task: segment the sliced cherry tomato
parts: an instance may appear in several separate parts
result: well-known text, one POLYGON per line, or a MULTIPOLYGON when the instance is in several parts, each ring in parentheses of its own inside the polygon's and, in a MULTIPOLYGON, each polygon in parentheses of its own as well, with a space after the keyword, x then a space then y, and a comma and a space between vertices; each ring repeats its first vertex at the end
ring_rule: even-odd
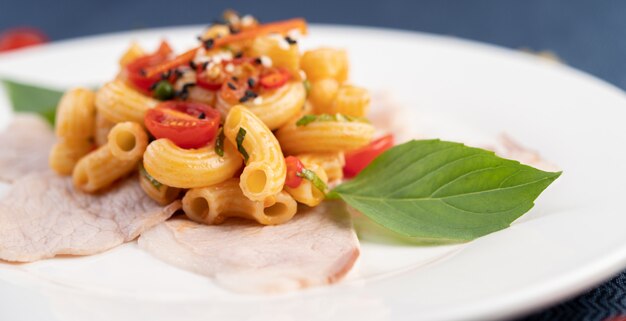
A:
POLYGON ((125 69, 128 81, 136 88, 144 93, 149 94, 152 86, 156 83, 161 80, 161 74, 150 77, 146 76, 145 69, 152 66, 158 65, 168 60, 169 56, 173 51, 167 42, 163 41, 158 49, 155 53, 137 58, 127 65, 125 69))
POLYGON ((39 44, 47 42, 48 38, 40 30, 33 28, 27 28, 18 28, 10 29, 0 34, 0 52, 12 50, 25 47, 39 44))
POLYGON ((228 77, 221 66, 215 66, 216 70, 209 71, 203 70, 201 66, 199 66, 196 73, 197 77, 196 82, 198 86, 211 91, 215 91, 219 90, 222 86, 224 82, 228 77), (215 72, 217 76, 211 77, 210 72, 215 72))
POLYGON ((287 168, 287 173, 285 183, 285 185, 291 188, 297 188, 302 182, 303 178, 296 174, 301 173, 304 168, 304 166, 300 160, 296 157, 292 156, 287 156, 285 160, 287 168))
POLYGON ((260 78, 260 84, 263 88, 268 89, 275 89, 280 87, 287 83, 290 78, 290 75, 288 71, 281 69, 274 69, 260 78))
POLYGON ((394 145, 394 139, 393 135, 387 135, 375 140, 368 145, 359 149, 346 153, 345 158, 346 163, 343 170, 345 178, 350 178, 355 176, 368 166, 374 159, 394 145))
POLYGON ((169 139, 181 148, 199 148, 204 146, 208 143, 215 137, 220 121, 220 113, 206 104, 177 101, 166 101, 149 110, 146 114, 144 122, 150 133, 156 138, 165 138, 169 139))

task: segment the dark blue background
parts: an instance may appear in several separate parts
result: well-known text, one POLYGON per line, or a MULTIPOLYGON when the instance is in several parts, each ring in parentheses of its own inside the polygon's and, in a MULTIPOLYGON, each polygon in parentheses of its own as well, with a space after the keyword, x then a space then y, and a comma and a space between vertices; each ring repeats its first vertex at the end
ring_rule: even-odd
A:
MULTIPOLYGON (((186 24, 205 24, 219 16, 224 9, 233 8, 243 13, 250 13, 265 21, 278 20, 294 16, 303 16, 312 22, 378 26, 422 31, 468 38, 514 48, 529 48, 535 50, 551 50, 568 64, 593 74, 622 88, 626 88, 626 0, 420 0, 341 1, 337 0, 281 1, 251 1, 231 0, 227 1, 103 0, 98 1, 46 0, 0 0, 0 30, 16 26, 36 26, 43 30, 54 40, 115 31, 186 24)), ((625 276, 621 275, 602 286, 578 298, 528 318, 528 320, 601 320, 608 316, 626 312, 625 276)))

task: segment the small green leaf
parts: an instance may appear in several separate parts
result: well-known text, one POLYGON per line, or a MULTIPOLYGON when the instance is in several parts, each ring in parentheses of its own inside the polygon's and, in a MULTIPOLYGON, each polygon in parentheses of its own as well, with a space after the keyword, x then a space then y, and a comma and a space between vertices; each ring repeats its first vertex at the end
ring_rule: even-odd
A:
POLYGON ((333 191, 350 205, 381 225, 398 233, 421 240, 445 242, 464 242, 505 228, 533 207, 535 199, 555 180, 560 176, 562 172, 545 172, 512 160, 502 159, 492 152, 455 143, 435 140, 411 141, 388 150, 376 159, 353 180, 336 187, 333 191))
POLYGON ((308 180, 312 183, 314 187, 323 193, 326 194, 328 189, 327 185, 321 180, 315 172, 305 168, 300 172, 296 173, 297 176, 300 177, 304 178, 308 180))
POLYGON ((162 186, 162 184, 150 175, 145 169, 142 163, 140 161, 139 166, 140 174, 144 176, 151 184, 158 192, 162 186))
POLYGON ((296 122, 296 126, 305 126, 312 122, 316 120, 317 116, 315 115, 304 115, 296 122))
POLYGON ((214 149, 215 149, 216 154, 217 154, 222 157, 224 156, 224 142, 225 136, 223 131, 223 127, 219 127, 219 132, 216 140, 214 149))
POLYGON ((316 115, 308 114, 303 116, 296 122, 296 126, 305 126, 313 122, 326 122, 330 121, 343 122, 363 122, 368 123, 368 120, 364 118, 356 117, 351 116, 338 113, 336 114, 324 114, 316 115))
POLYGON ((244 158, 245 163, 247 163, 249 158, 249 154, 248 153, 245 149, 243 145, 243 142, 245 138, 247 131, 243 128, 241 126, 236 137, 236 141, 238 150, 242 155, 244 158))
POLYGON ((57 105, 63 93, 62 91, 54 90, 36 86, 21 83, 9 80, 3 80, 1 81, 5 88, 13 108, 14 112, 31 112, 39 114, 54 125, 57 105))

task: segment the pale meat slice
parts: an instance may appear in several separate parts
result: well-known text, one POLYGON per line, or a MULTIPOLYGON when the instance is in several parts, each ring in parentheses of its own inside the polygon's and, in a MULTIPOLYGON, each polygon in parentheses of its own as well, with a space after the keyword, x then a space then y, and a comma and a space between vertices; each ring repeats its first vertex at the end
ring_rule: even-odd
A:
POLYGON ((86 255, 98 253, 134 239, 143 231, 168 219, 181 206, 179 201, 163 208, 144 194, 135 176, 125 180, 104 193, 97 195, 91 195, 76 191, 73 187, 71 178, 61 177, 49 171, 45 171, 28 175, 16 181, 5 196, 0 201, 0 259, 15 262, 29 262, 61 255, 86 255))
POLYGON ((7 128, 0 130, 0 181, 7 182, 11 182, 31 172, 40 171, 48 168, 48 156, 55 139, 51 126, 42 118, 34 114, 16 114, 7 128))
POLYGON ((220 225, 211 226, 198 224, 183 218, 174 219, 158 225, 142 234, 138 241, 140 247, 146 250, 154 256, 168 263, 193 272, 214 278, 218 285, 238 292, 253 293, 274 293, 333 283, 341 279, 352 267, 359 255, 359 242, 352 227, 351 219, 343 204, 336 202, 325 202, 318 207, 311 209, 300 208, 299 213, 289 222, 275 226, 264 226, 239 220, 232 220, 220 225))

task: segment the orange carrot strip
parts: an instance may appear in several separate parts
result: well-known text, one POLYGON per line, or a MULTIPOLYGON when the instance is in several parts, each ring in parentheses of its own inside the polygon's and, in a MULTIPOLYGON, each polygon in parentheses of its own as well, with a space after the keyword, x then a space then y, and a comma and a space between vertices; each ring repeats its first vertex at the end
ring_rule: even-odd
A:
MULTIPOLYGON (((252 29, 242 31, 238 33, 230 35, 220 38, 214 39, 213 48, 217 48, 231 43, 245 40, 273 33, 284 33, 294 29, 298 30, 303 34, 307 34, 307 25, 305 20, 301 18, 292 19, 265 24, 252 29)), ((201 46, 190 50, 178 56, 172 60, 163 63, 146 69, 146 76, 151 77, 168 71, 169 70, 185 64, 192 60, 201 46)))

